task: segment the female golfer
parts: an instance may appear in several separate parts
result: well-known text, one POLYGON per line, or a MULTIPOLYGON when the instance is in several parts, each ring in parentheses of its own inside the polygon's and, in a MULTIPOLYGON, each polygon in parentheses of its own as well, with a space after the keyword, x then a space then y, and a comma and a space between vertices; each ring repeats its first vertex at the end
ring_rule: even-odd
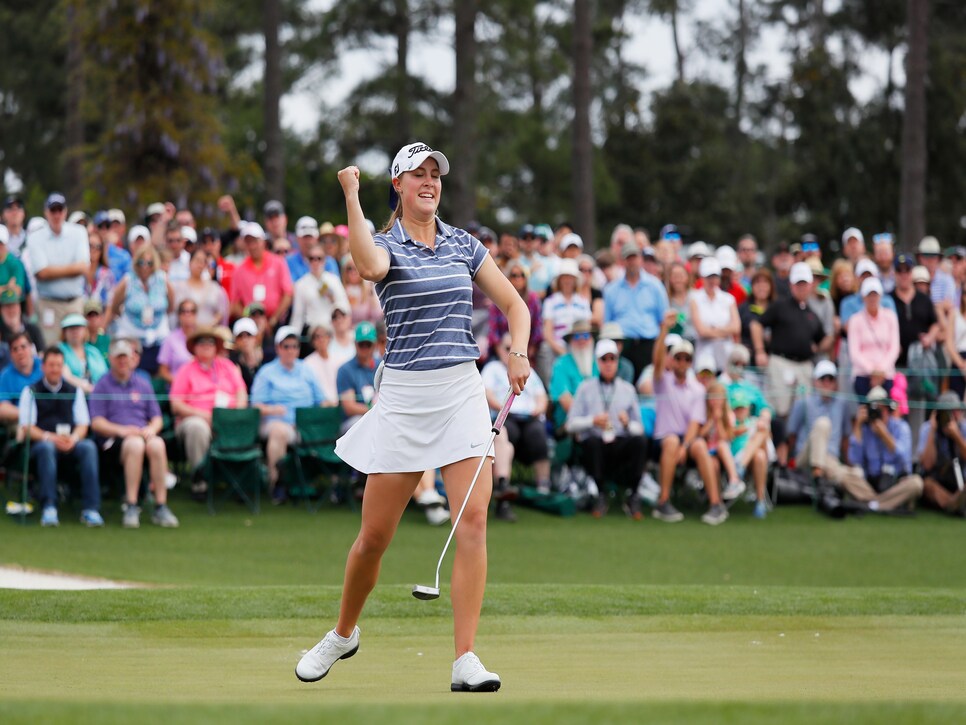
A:
MULTIPOLYGON (((391 166, 390 206, 395 208, 383 232, 372 238, 359 199, 359 169, 351 166, 338 173, 346 198, 351 256, 363 278, 374 282, 389 327, 384 372, 375 405, 337 442, 336 451, 350 466, 367 474, 360 532, 348 555, 338 624, 296 665, 297 678, 308 683, 322 679, 337 660, 353 656, 359 648, 360 630, 356 625, 366 600, 377 581, 381 560, 423 471, 440 467, 449 501, 463 502, 490 435, 490 420, 484 385, 474 363, 480 354, 471 332, 473 280, 508 317, 511 340, 507 378, 515 393, 521 393, 531 370, 526 353, 530 330, 529 309, 479 241, 466 232, 447 225, 436 216, 442 190, 441 177, 450 171, 447 157, 424 144, 418 142, 401 148, 391 166)), ((473 651, 487 573, 486 520, 492 485, 492 470, 484 466, 455 533, 456 549, 451 588, 456 659, 452 671, 452 691, 495 691, 501 686, 499 675, 487 671, 473 651)))

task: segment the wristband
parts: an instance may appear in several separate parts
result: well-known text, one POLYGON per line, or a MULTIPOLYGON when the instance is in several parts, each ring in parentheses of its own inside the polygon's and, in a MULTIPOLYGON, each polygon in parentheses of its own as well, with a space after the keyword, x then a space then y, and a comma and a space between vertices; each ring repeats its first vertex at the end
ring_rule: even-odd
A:
POLYGON ((509 351, 508 354, 510 356, 514 356, 522 358, 526 360, 528 360, 528 356, 524 353, 515 351, 509 351))

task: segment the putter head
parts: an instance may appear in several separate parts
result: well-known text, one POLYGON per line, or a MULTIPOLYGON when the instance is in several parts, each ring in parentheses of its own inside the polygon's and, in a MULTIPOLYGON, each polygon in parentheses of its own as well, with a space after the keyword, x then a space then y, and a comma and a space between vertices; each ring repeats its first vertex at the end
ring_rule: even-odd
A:
POLYGON ((413 588, 412 593, 415 598, 423 600, 433 600, 439 598, 440 594, 440 590, 437 588, 419 585, 415 585, 413 588))

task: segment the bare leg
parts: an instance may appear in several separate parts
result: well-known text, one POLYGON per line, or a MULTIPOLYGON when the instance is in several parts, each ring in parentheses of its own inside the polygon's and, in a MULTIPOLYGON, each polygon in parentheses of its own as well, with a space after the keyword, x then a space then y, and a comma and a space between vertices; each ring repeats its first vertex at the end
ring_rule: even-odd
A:
POLYGON ((728 477, 729 482, 735 481, 739 478, 736 465, 729 446, 728 442, 722 441, 718 448, 717 453, 719 459, 722 467, 728 477))
POLYGON ((697 438, 688 449, 689 454, 696 464, 708 495, 710 505, 714 506, 720 503, 719 485, 712 458, 708 450, 706 442, 702 438, 697 438))
POLYGON ((746 469, 751 466, 751 462, 758 450, 763 448, 766 444, 769 438, 769 433, 764 431, 758 431, 750 436, 741 450, 735 457, 735 464, 746 469))
POLYGON ((168 466, 165 443, 160 437, 155 436, 146 443, 146 454, 149 464, 151 486, 157 505, 166 505, 167 496, 166 475, 168 471, 168 466))
POLYGON ((388 474, 371 474, 368 478, 362 505, 362 521, 360 531, 348 555, 339 618, 335 631, 345 638, 351 636, 367 598, 378 578, 382 556, 392 539, 402 515, 423 472, 388 474))
POLYGON ((140 436, 131 436, 123 439, 121 446, 121 461, 124 472, 126 502, 137 505, 143 471, 145 447, 145 441, 140 436))
POLYGON ((535 477, 537 481, 550 481, 550 475, 551 467, 549 459, 542 459, 544 460, 538 461, 533 464, 535 477))
POLYGON ((751 465, 757 499, 760 501, 765 501, 765 491, 767 478, 768 461, 766 451, 759 449, 752 460, 751 465))
POLYGON ((266 455, 269 478, 269 490, 273 491, 277 483, 279 474, 277 464, 285 456, 289 444, 294 441, 294 429, 289 425, 280 421, 273 421, 268 425, 267 434, 266 455))
POLYGON ((661 491, 659 497, 658 506, 668 501, 670 494, 676 469, 676 461, 679 454, 680 442, 679 438, 675 435, 670 435, 662 439, 659 472, 661 491))
MULTIPOLYGON (((487 510, 492 490, 492 466, 484 464, 467 505, 454 535, 456 546, 452 577, 451 596, 454 618, 454 638, 456 658, 473 649, 486 582, 487 566, 486 533, 487 510)), ((480 461, 480 458, 470 458, 448 465, 441 470, 448 497, 457 512, 462 504, 480 461)))

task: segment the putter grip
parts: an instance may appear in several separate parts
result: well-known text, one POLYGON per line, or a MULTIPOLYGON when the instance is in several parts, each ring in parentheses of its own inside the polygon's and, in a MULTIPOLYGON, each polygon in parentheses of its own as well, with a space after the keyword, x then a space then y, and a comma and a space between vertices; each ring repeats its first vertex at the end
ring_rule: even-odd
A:
POLYGON ((508 394, 505 402, 492 428, 493 432, 498 433, 502 428, 509 413, 511 407, 516 396, 511 388, 508 394))

